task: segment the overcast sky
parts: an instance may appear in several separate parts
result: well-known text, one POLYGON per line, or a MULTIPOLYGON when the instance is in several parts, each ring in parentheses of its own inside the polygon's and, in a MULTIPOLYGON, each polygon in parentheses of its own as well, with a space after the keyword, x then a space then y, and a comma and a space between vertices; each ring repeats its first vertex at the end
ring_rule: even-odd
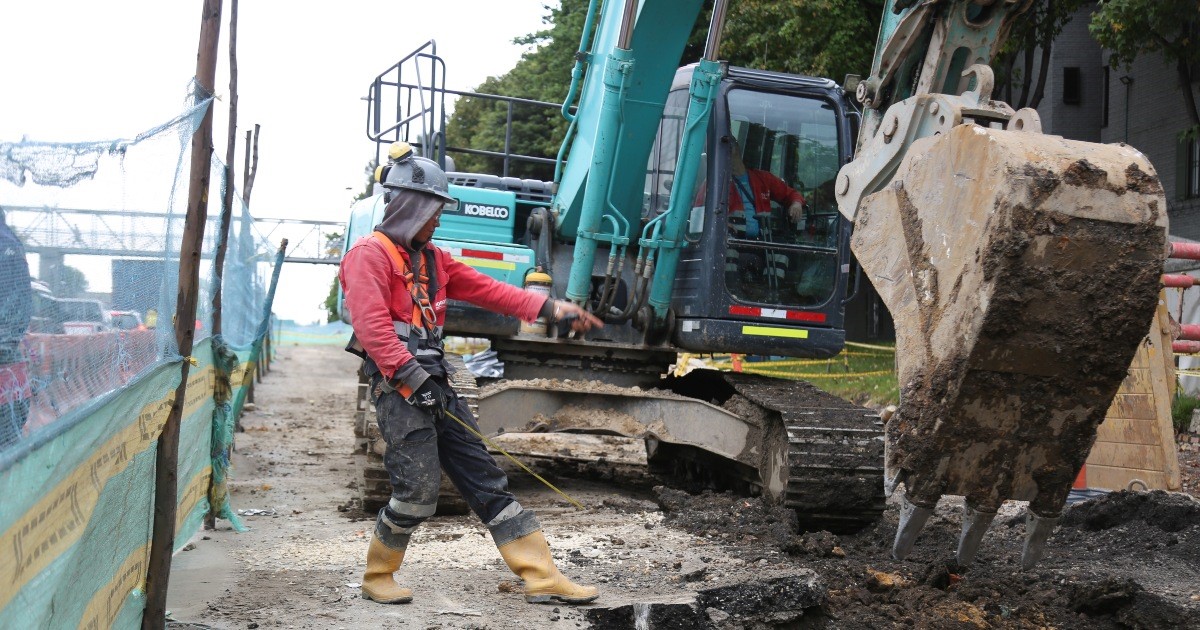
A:
MULTIPOLYGON (((489 76, 505 73, 516 63, 524 49, 512 43, 513 38, 541 29, 549 0, 344 0, 337 2, 240 0, 239 5, 238 47, 239 143, 255 122, 261 125, 259 168, 252 195, 252 214, 257 217, 344 220, 351 198, 363 187, 365 166, 374 155, 374 145, 365 137, 365 95, 371 79, 425 41, 434 39, 447 65, 447 88, 470 89, 489 76)), ((201 0, 58 0, 0 2, 0 141, 32 140, 77 141, 128 138, 176 115, 196 65, 201 0)), ((283 270, 275 311, 282 317, 307 322, 316 320, 335 267, 289 264, 283 270)), ((229 2, 225 1, 217 95, 227 96, 229 83, 227 42, 229 2)), ((217 102, 214 136, 217 155, 224 158, 228 99, 217 102)))

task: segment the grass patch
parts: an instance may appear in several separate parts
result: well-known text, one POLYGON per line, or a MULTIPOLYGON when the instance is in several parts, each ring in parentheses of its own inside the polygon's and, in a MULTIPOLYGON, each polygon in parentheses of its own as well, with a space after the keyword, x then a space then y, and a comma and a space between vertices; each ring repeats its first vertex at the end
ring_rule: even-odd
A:
MULTIPOLYGON (((879 407, 898 403, 899 397, 895 367, 894 344, 873 344, 869 346, 848 345, 845 351, 832 359, 824 360, 806 360, 787 358, 768 360, 764 357, 747 357, 742 360, 742 371, 775 377, 807 381, 825 391, 864 406, 879 407)), ((715 369, 732 370, 732 361, 729 355, 716 355, 708 362, 715 369)))
POLYGON ((1194 410, 1200 406, 1200 398, 1186 394, 1180 393, 1172 402, 1172 418, 1174 427, 1177 432, 1183 432, 1188 430, 1194 410))

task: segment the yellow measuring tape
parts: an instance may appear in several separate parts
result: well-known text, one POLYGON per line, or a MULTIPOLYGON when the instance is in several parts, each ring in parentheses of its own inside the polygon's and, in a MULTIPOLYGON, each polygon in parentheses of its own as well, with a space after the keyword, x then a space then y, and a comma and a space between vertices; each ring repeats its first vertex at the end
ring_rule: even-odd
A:
POLYGON ((457 422, 475 436, 481 440, 489 447, 500 452, 523 470, 537 479, 563 497, 580 510, 586 509, 582 504, 570 496, 530 469, 506 451, 495 444, 477 430, 448 410, 444 409, 443 413, 457 422))

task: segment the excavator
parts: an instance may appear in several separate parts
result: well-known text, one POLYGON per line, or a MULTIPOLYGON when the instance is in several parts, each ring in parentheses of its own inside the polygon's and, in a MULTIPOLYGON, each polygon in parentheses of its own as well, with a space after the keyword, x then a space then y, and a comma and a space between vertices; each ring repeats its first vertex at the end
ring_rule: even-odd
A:
MULTIPOLYGON (((700 0, 591 0, 566 102, 557 104, 447 90, 445 66, 431 41, 376 77, 368 90, 367 134, 381 149, 403 140, 447 170, 458 207, 445 213, 434 241, 483 273, 581 304, 607 324, 581 337, 542 322, 524 326, 465 304, 450 304, 445 334, 488 339, 504 366, 504 378, 477 396, 480 428, 489 435, 518 433, 535 417, 551 436, 585 434, 637 444, 651 469, 687 474, 794 508, 803 527, 846 531, 872 524, 895 491, 902 509, 892 555, 904 558, 942 495, 964 496, 958 562, 969 564, 1003 501, 1029 501, 1023 566, 1037 563, 1107 409, 1154 314, 1166 244, 1166 200, 1151 163, 1132 147, 1079 142, 1043 134, 1037 113, 992 99, 994 76, 988 64, 1032 0, 887 0, 870 73, 849 92, 832 80, 733 67, 719 60, 728 1, 714 0, 702 58, 682 68, 675 67, 705 3, 700 0), (795 381, 707 370, 664 378, 679 352, 828 358, 844 347, 846 303, 870 281, 895 320, 901 403, 889 418, 795 381), (494 100, 508 122, 535 119, 520 108, 556 108, 570 123, 557 156, 522 156, 503 150, 451 146, 446 134, 446 96, 494 100), (765 170, 789 192, 759 201, 738 190, 739 176, 765 170), (501 174, 456 172, 451 154, 488 156, 503 164, 501 174), (510 176, 512 163, 523 160, 555 170, 551 182, 510 176)), ((346 229, 347 245, 372 231, 385 205, 381 194, 356 202, 346 229)), ((368 453, 379 438, 361 394, 357 429, 368 453)), ((366 488, 387 500, 386 476, 368 474, 366 488)))

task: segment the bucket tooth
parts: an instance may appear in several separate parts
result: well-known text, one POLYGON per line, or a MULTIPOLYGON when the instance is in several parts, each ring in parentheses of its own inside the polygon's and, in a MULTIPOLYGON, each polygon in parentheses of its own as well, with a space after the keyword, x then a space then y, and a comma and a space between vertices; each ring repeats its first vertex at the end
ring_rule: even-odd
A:
POLYGON ((978 510, 968 504, 964 504, 962 518, 962 530, 957 551, 957 563, 961 566, 967 566, 973 563, 983 536, 995 517, 997 513, 978 510))
POLYGON ((903 480, 902 475, 898 473, 889 476, 885 475, 884 482, 884 493, 886 497, 891 497, 896 489, 903 480))
POLYGON ((1028 570, 1034 567, 1044 554, 1047 540, 1059 521, 1059 516, 1043 517, 1031 512, 1027 515, 1026 526, 1026 537, 1022 552, 1021 564, 1023 570, 1028 570))
POLYGON ((901 498, 900 519, 893 547, 892 554, 896 560, 902 560, 910 553, 917 537, 933 512, 933 508, 923 507, 911 502, 905 494, 901 498))

